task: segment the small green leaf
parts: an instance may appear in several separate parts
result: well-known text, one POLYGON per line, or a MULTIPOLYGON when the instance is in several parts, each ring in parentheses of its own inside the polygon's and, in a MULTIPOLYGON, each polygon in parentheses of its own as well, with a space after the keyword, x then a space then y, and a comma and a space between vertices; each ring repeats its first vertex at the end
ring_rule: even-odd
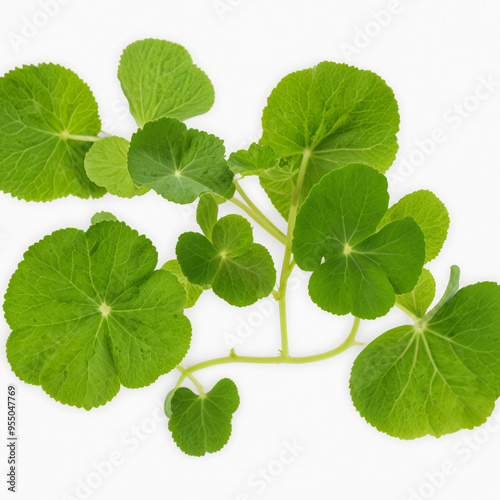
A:
POLYGON ((418 318, 422 318, 426 313, 429 307, 435 298, 436 288, 436 284, 431 272, 424 268, 415 288, 410 293, 399 295, 397 296, 396 301, 397 305, 407 312, 411 317, 418 318))
POLYGON ((48 201, 70 195, 75 195, 84 198, 103 196, 106 191, 89 180, 84 170, 84 158, 93 143, 86 138, 95 137, 102 130, 96 101, 88 86, 71 70, 52 64, 42 64, 37 66, 24 66, 8 73, 0 79, 0 188, 5 192, 29 201, 48 201))
POLYGON ((213 87, 206 74, 195 65, 186 49, 177 44, 163 40, 147 39, 132 43, 125 50, 121 58, 118 74, 124 93, 129 102, 131 112, 141 128, 148 122, 164 117, 169 117, 182 120, 205 113, 213 106, 215 96, 213 87))
POLYGON ((351 313, 360 318, 371 319, 384 315, 394 306, 397 294, 409 293, 415 286, 421 273, 425 255, 425 244, 422 231, 413 219, 409 218, 391 223, 376 233, 377 226, 387 210, 388 202, 387 179, 374 169, 365 165, 349 165, 325 176, 312 190, 298 213, 294 230, 293 251, 297 264, 302 270, 313 271, 309 285, 309 292, 313 301, 326 311, 341 315, 351 313))
POLYGON ((235 384, 229 379, 222 379, 208 393, 201 395, 194 394, 190 389, 182 387, 176 390, 171 399, 171 417, 169 421, 169 428, 172 433, 173 438, 179 448, 188 455, 199 456, 216 452, 223 448, 230 438, 232 426, 231 425, 232 417, 239 405, 239 396, 235 384))
MULTIPOLYGON (((305 151, 312 151, 302 190, 302 202, 312 187, 327 173, 350 163, 361 163, 370 165, 384 173, 393 163, 398 148, 396 134, 399 129, 399 118, 398 107, 392 91, 380 77, 373 73, 342 64, 323 62, 313 68, 293 73, 285 77, 271 93, 262 118, 263 134, 260 144, 269 146, 281 157, 289 161, 297 171, 305 151)), ((275 206, 290 205, 291 192, 281 194, 271 189, 268 193, 275 206)))
POLYGON ((118 221, 118 220, 112 213, 104 211, 96 213, 93 217, 92 215, 91 221, 91 225, 94 225, 104 221, 118 221))
POLYGON ((201 196, 197 207, 196 216, 196 220, 206 237, 210 240, 212 239, 212 231, 217 221, 218 213, 218 203, 212 194, 208 193, 201 196))
POLYGON ((195 305, 198 299, 206 288, 191 284, 182 272, 182 270, 177 260, 174 259, 167 262, 161 268, 170 272, 175 275, 181 284, 185 289, 187 293, 187 302, 185 308, 190 308, 195 305))
POLYGON ((229 167, 234 174, 238 174, 244 177, 248 175, 259 175, 271 169, 282 166, 284 162, 269 146, 261 146, 255 143, 252 143, 248 150, 240 150, 230 155, 228 162, 229 167))
POLYGON ((237 215, 229 215, 220 219, 214 227, 212 235, 213 243, 204 236, 198 233, 185 233, 180 236, 176 249, 177 257, 183 272, 190 282, 201 286, 206 285, 211 285, 214 293, 231 304, 239 307, 251 305, 258 300, 270 294, 276 281, 276 273, 273 261, 268 251, 262 246, 253 242, 252 229, 247 220, 237 215))
POLYGON ((426 263, 434 259, 439 254, 446 239, 450 223, 449 215, 445 206, 431 191, 421 190, 407 195, 389 209, 384 218, 380 224, 379 229, 391 222, 402 219, 406 217, 412 217, 419 225, 424 233, 426 244, 426 263))
POLYGON ((293 164, 288 162, 281 158, 268 146, 263 146, 253 143, 248 150, 241 150, 231 155, 228 161, 229 166, 234 174, 239 174, 243 177, 250 175, 258 175, 262 186, 268 195, 271 201, 275 207, 285 219, 287 219, 290 206, 290 193, 294 191, 296 179, 298 173, 293 164))
POLYGON ((136 183, 150 187, 169 201, 183 204, 192 203, 201 193, 214 192, 223 196, 230 190, 233 176, 226 163, 224 143, 215 136, 193 129, 189 129, 182 123, 172 118, 164 118, 148 123, 132 137, 128 158, 129 173, 136 183))
POLYGON ((127 160, 127 155, 130 145, 128 141, 120 137, 112 136, 101 139, 95 143, 85 157, 85 167, 87 175, 94 183, 107 189, 111 194, 126 198, 144 195, 150 188, 137 186, 132 180, 128 171, 127 160))
POLYGON ((10 281, 4 304, 5 317, 12 330, 7 343, 7 356, 13 370, 20 379, 28 383, 38 385, 57 401, 87 409, 103 405, 116 395, 121 385, 131 388, 143 387, 152 383, 161 375, 170 371, 180 362, 188 351, 191 335, 191 325, 182 312, 186 302, 186 292, 175 276, 164 270, 156 271, 157 253, 151 242, 121 222, 105 221, 92 226, 86 232, 72 228, 56 231, 30 247, 10 281))
POLYGON ((393 436, 405 439, 413 439, 430 434, 437 437, 466 428, 470 429, 485 422, 494 409, 496 400, 500 395, 500 287, 495 283, 479 283, 462 289, 441 308, 432 319, 417 322, 415 326, 404 326, 388 331, 369 344, 356 359, 352 370, 350 384, 354 405, 365 419, 379 430, 393 436))

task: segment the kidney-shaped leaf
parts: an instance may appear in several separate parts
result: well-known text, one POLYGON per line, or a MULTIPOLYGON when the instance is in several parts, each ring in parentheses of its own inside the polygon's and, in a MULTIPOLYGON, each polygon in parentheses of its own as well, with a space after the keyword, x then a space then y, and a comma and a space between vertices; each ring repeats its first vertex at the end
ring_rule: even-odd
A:
POLYGON ((74 195, 85 198, 102 196, 106 191, 89 180, 84 170, 84 158, 93 143, 85 139, 96 135, 102 130, 96 101, 88 86, 71 70, 52 64, 42 64, 37 66, 26 66, 13 70, 0 79, 0 189, 17 197, 30 201, 47 201, 70 195, 74 195))
POLYGON ((293 251, 298 266, 307 271, 314 271, 309 282, 309 292, 313 301, 326 311, 341 315, 351 313, 360 318, 371 319, 384 315, 394 306, 397 294, 410 292, 415 286, 421 273, 425 255, 425 243, 422 231, 414 220, 409 218, 391 223, 378 232, 377 227, 388 207, 387 179, 374 169, 364 165, 349 165, 325 176, 312 190, 298 213, 294 232, 293 251))
POLYGON ((230 438, 232 426, 231 425, 232 417, 239 405, 239 397, 236 385, 229 379, 221 379, 207 394, 197 395, 187 388, 182 387, 169 394, 170 399, 166 405, 170 416, 169 427, 174 440, 181 450, 189 455, 198 456, 216 452, 223 448, 230 438))
POLYGON ((428 321, 417 322, 415 326, 404 326, 388 331, 369 344, 356 359, 352 371, 350 385, 354 405, 365 419, 379 430, 393 436, 405 439, 411 439, 430 434, 437 437, 466 428, 470 429, 483 423, 493 410, 496 400, 500 395, 500 287, 495 283, 485 282, 463 288, 454 296, 428 321))
POLYGON ((171 118, 163 118, 156 121, 148 123, 132 137, 131 144, 128 154, 128 167, 132 178, 136 183, 150 187, 169 201, 184 204, 191 203, 204 192, 214 192, 223 196, 231 189, 233 175, 225 159, 225 149, 222 141, 215 136, 193 129, 188 129, 183 123, 171 118))
POLYGON ((192 284, 201 285, 211 285, 214 293, 231 304, 237 306, 247 306, 270 294, 276 281, 276 272, 272 258, 266 248, 253 242, 252 228, 247 220, 237 215, 229 215, 220 219, 213 228, 211 241, 201 234, 192 232, 185 233, 181 235, 176 247, 177 258, 183 273, 192 284))
POLYGON ((129 102, 130 111, 141 128, 147 122, 163 117, 170 117, 182 120, 205 113, 214 105, 214 89, 207 75, 193 63, 191 57, 185 48, 179 45, 168 41, 155 39, 147 39, 134 42, 125 49, 121 58, 118 74, 124 93, 129 102))
MULTIPOLYGON (((370 165, 384 173, 393 163, 398 148, 396 135, 399 129, 399 117, 398 106, 392 91, 380 77, 371 72, 332 62, 323 62, 313 68, 293 73, 285 77, 271 93, 262 117, 263 133, 261 144, 269 146, 281 157, 290 161, 298 170, 300 159, 306 150, 312 151, 302 191, 303 200, 309 191, 326 173, 350 163, 361 163, 370 165)), ((267 190, 274 206, 290 205, 291 194, 267 190)))
POLYGON ((123 223, 106 220, 91 226, 86 232, 72 228, 56 231, 29 248, 10 282, 4 304, 5 317, 12 330, 7 343, 7 357, 16 375, 25 382, 38 385, 53 398, 63 403, 89 409, 106 403, 116 395, 121 385, 131 388, 145 387, 175 367, 188 351, 191 335, 190 323, 183 314, 187 293, 174 275, 164 270, 155 271, 158 256, 151 242, 123 223))

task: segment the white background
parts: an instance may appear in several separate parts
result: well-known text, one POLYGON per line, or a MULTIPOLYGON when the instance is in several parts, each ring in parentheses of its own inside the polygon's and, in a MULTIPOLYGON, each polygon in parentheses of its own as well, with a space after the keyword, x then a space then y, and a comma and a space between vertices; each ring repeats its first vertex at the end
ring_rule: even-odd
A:
MULTIPOLYGON (((395 91, 402 115, 399 158, 389 174, 392 201, 421 187, 433 190, 448 206, 452 220, 449 238, 440 257, 430 265, 442 294, 451 264, 461 265, 463 285, 483 280, 500 281, 499 193, 500 171, 500 89, 498 85, 479 103, 473 96, 482 79, 500 82, 500 3, 496 0, 405 0, 401 3, 387 0, 220 0, 65 0, 45 21, 40 1, 3 1, 0 23, 0 74, 24 63, 57 62, 75 70, 94 90, 107 131, 128 137, 135 130, 115 75, 121 50, 130 42, 147 37, 163 38, 183 44, 213 81, 218 96, 213 111, 188 123, 224 138, 229 152, 248 145, 260 135, 260 115, 270 91, 285 74, 327 60, 347 62, 379 73, 395 91), (428 140, 440 128, 447 138, 419 159, 417 141, 428 140), (41 23, 20 46, 13 43, 14 35, 23 36, 27 20, 41 23), (378 11, 400 5, 389 18, 374 20, 378 11), (468 111, 460 118, 458 108, 465 102, 468 111), (370 35, 363 40, 360 33, 368 29, 370 35), (413 168, 403 162, 412 157, 413 168)), ((305 366, 221 366, 199 374, 207 389, 226 375, 238 384, 242 403, 233 421, 233 436, 222 452, 199 459, 183 455, 173 443, 160 409, 165 395, 176 382, 177 373, 166 375, 145 390, 122 390, 110 404, 90 412, 61 405, 36 388, 18 381, 1 355, 1 415, 5 415, 6 386, 12 382, 18 389, 19 435, 18 499, 148 499, 199 500, 372 499, 397 500, 432 498, 443 500, 499 500, 500 426, 490 419, 490 427, 444 437, 405 442, 381 434, 361 419, 349 400, 348 375, 358 347, 332 360, 305 366), (120 454, 121 461, 107 477, 97 476, 94 466, 120 454), (280 466, 278 462, 286 444, 301 448, 293 462, 280 466), (271 482, 254 480, 261 469, 270 471, 271 482), (77 487, 89 479, 93 487, 89 492, 77 487)), ((0 195, 0 287, 2 294, 26 247, 53 230, 70 226, 86 229, 94 211, 109 210, 152 239, 159 250, 161 263, 173 257, 176 239, 182 231, 196 230, 193 207, 178 207, 151 193, 131 201, 109 196, 91 202, 70 198, 43 204, 28 203, 0 195)), ((238 354, 276 355, 279 342, 277 309, 269 300, 245 309, 232 308, 207 291, 195 309, 188 311, 196 335, 185 365, 228 353, 227 335, 242 332, 248 337, 236 347, 238 354)), ((347 333, 350 321, 323 313, 308 300, 303 276, 289 295, 291 349, 294 354, 314 353, 337 345, 347 333)), ((407 319, 397 310, 382 320, 361 323, 360 340, 368 341, 407 319)), ((244 181, 280 227, 284 225, 255 183, 244 181)), ((269 246, 278 264, 283 250, 257 228, 256 240, 269 246)), ((3 319, 0 325, 2 345, 10 332, 3 319)), ((2 479, 6 470, 6 447, 0 455, 2 479)))

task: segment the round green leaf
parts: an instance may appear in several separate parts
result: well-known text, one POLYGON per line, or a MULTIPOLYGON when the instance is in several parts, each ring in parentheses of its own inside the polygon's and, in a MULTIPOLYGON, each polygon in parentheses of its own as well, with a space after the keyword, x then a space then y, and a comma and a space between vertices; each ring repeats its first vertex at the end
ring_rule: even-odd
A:
POLYGON ((188 455, 199 456, 216 452, 223 448, 230 438, 232 428, 231 423, 233 414, 237 410, 240 401, 236 385, 229 379, 222 379, 207 394, 197 395, 187 388, 181 387, 172 394, 169 404, 168 412, 171 416, 169 422, 169 428, 176 443, 181 450, 188 455))
POLYGON ((239 307, 251 305, 260 299, 270 294, 276 281, 276 272, 272 258, 267 250, 262 246, 253 242, 252 229, 247 220, 237 215, 229 215, 220 219, 214 227, 211 242, 203 235, 191 232, 182 234, 179 238, 176 248, 177 258, 184 274, 191 283, 199 285, 211 285, 214 293, 231 304, 239 307))
POLYGON ((431 191, 421 190, 407 195, 389 209, 381 223, 380 228, 391 222, 402 219, 406 217, 412 217, 419 225, 424 233, 426 244, 426 263, 432 260, 439 254, 446 239, 450 223, 449 215, 445 205, 431 191))
POLYGON ((189 129, 182 123, 175 119, 163 118, 146 124, 144 128, 133 135, 128 155, 128 166, 131 177, 138 184, 150 187, 169 201, 184 204, 193 202, 201 193, 212 192, 224 196, 231 188, 233 175, 227 166, 223 142, 215 136, 193 129, 189 129))
POLYGON ((413 219, 409 218, 394 222, 375 233, 380 221, 386 212, 389 198, 386 178, 374 169, 365 165, 348 165, 325 176, 312 190, 297 215, 292 249, 298 266, 305 271, 313 271, 309 285, 309 292, 313 301, 326 311, 341 315, 351 313, 360 318, 371 319, 384 315, 394 306, 397 294, 410 292, 415 286, 421 273, 425 255, 425 244, 422 231, 413 219))
MULTIPOLYGON (((383 173, 393 164, 398 147, 396 135, 399 129, 399 111, 393 92, 380 77, 369 71, 365 71, 343 64, 323 62, 313 68, 293 73, 285 77, 271 93, 262 117, 263 133, 261 144, 269 146, 281 157, 291 162, 297 170, 304 152, 312 151, 302 191, 303 200, 309 191, 326 173, 350 163, 361 163, 370 165, 383 173)), ((269 189, 268 193, 275 206, 290 206, 291 192, 279 193, 269 189)))
POLYGON ((92 143, 90 139, 102 130, 95 99, 88 86, 71 70, 52 64, 42 64, 37 66, 24 66, 8 73, 0 79, 0 188, 16 197, 31 201, 47 201, 70 195, 74 195, 85 198, 102 196, 106 191, 89 180, 84 170, 84 158, 92 143))
POLYGON ((152 383, 161 375, 173 369, 183 358, 188 351, 191 335, 190 323, 182 313, 186 300, 186 292, 175 276, 164 270, 155 271, 158 254, 150 241, 121 222, 105 221, 92 226, 86 232, 72 228, 54 232, 29 248, 11 280, 4 301, 5 317, 12 330, 7 343, 7 357, 16 375, 25 382, 38 385, 53 398, 63 403, 89 409, 104 404, 116 395, 121 385, 131 388, 143 387, 152 383))
POLYGON ((127 156, 130 144, 127 140, 120 137, 112 136, 101 139, 95 143, 85 157, 85 167, 87 175, 94 183, 105 188, 111 194, 126 198, 131 198, 145 194, 150 188, 137 186, 132 180, 128 171, 127 156))
POLYGON ((163 40, 147 39, 132 43, 125 50, 121 58, 118 74, 124 93, 129 102, 130 111, 141 128, 146 123, 162 117, 170 117, 182 120, 205 113, 213 106, 215 96, 213 87, 207 75, 195 65, 186 49, 177 44, 163 40))
POLYGON ((443 305, 432 319, 417 322, 415 326, 403 326, 389 331, 379 337, 363 350, 354 363, 350 383, 352 398, 355 406, 363 417, 380 431, 404 439, 413 439, 430 434, 437 437, 466 428, 470 429, 485 422, 494 409, 495 402, 500 394, 500 287, 495 283, 479 283, 464 288, 443 305))

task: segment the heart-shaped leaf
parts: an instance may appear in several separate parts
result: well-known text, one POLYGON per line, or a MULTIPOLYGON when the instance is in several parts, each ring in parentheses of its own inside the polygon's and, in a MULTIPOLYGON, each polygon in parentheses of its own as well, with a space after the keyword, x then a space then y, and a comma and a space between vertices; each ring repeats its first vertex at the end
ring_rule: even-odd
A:
POLYGON ((216 452, 223 448, 230 438, 232 417, 239 405, 239 396, 235 383, 226 378, 219 381, 208 393, 200 395, 193 393, 190 389, 182 387, 176 390, 173 394, 169 394, 168 411, 171 416, 169 422, 169 428, 178 447, 188 455, 199 456, 216 452))
POLYGON ((118 74, 124 93, 129 102, 131 112, 141 128, 148 122, 164 117, 170 117, 182 120, 205 113, 214 105, 214 89, 207 75, 194 64, 189 54, 184 47, 168 41, 155 39, 147 39, 132 43, 125 49, 121 58, 118 74))

